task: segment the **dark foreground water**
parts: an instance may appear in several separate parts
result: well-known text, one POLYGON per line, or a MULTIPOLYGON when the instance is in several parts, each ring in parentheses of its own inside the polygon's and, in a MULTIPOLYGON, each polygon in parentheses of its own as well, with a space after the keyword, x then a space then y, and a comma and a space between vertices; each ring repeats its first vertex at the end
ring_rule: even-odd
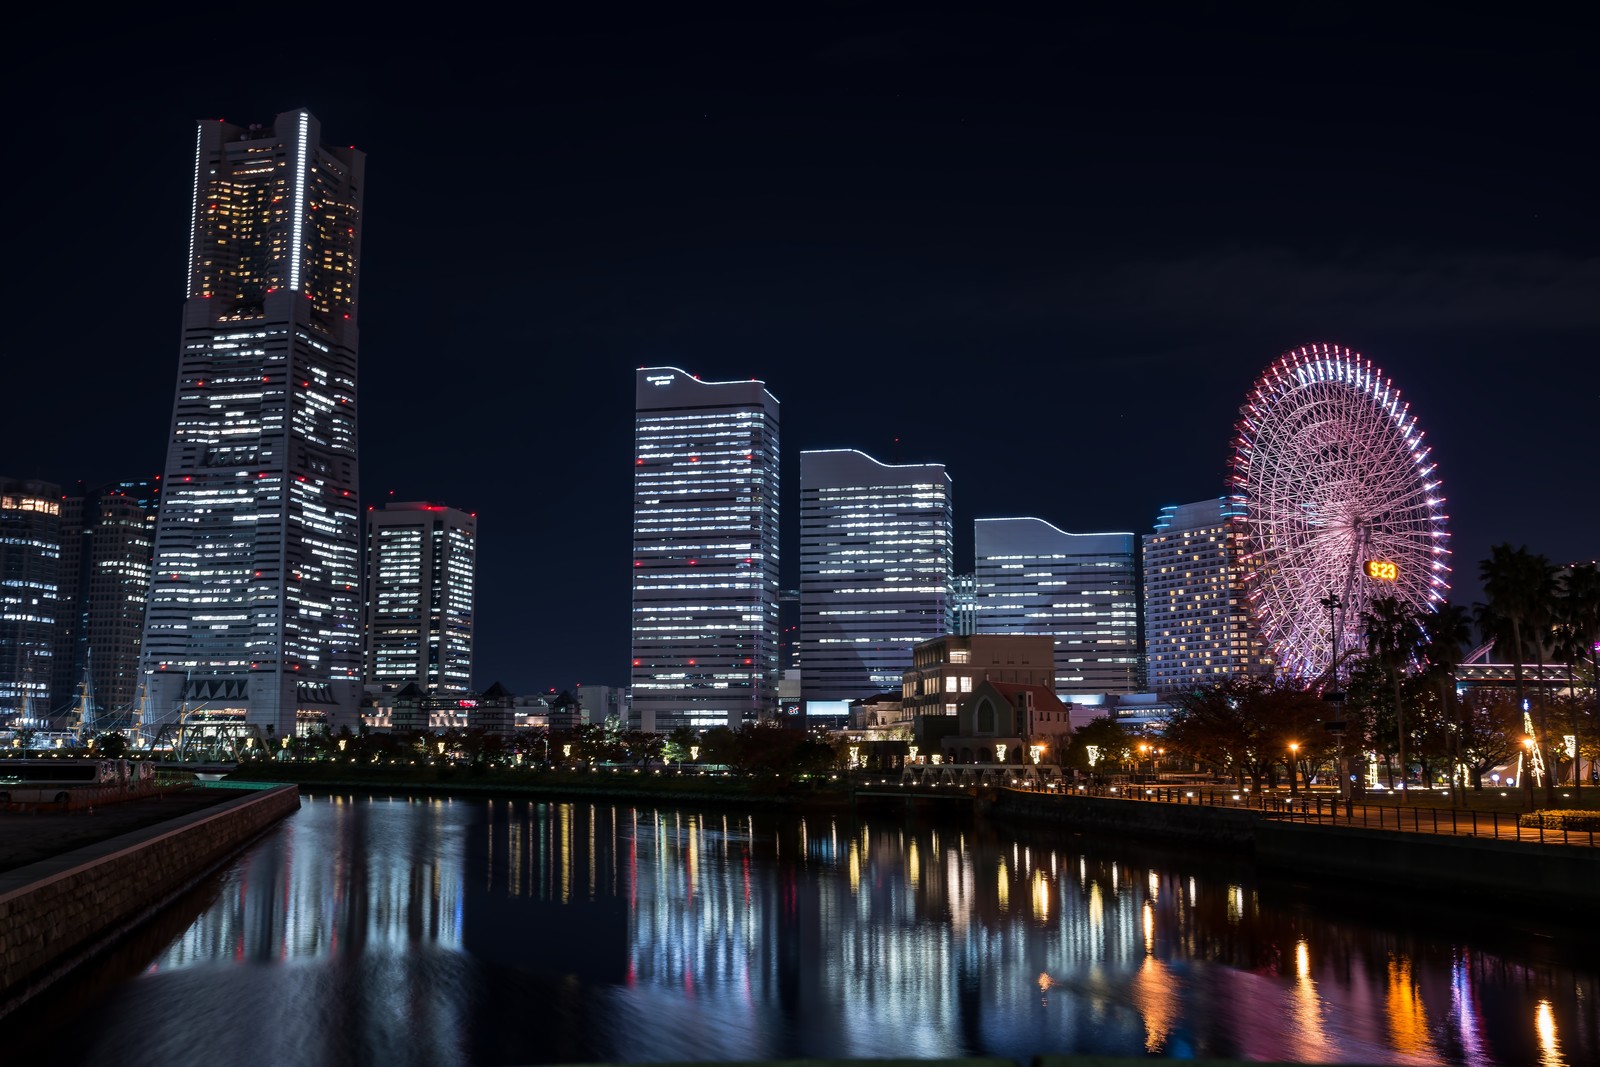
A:
POLYGON ((870 818, 738 816, 610 804, 307 798, 302 810, 112 955, 4 1022, 0 1062, 23 1064, 405 1065, 989 1055, 1026 1062, 1041 1052, 1357 1063, 1556 1065, 1600 1063, 1592 916, 1533 916, 1258 880, 1248 865, 1204 856, 1013 828, 870 818))

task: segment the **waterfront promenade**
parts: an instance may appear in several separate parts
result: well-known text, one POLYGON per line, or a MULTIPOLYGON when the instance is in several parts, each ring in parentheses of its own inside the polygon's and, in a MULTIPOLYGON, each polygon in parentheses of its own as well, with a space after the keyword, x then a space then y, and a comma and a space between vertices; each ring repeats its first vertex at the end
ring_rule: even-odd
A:
POLYGON ((54 805, 40 805, 32 809, 0 810, 0 872, 9 871, 205 809, 238 795, 227 790, 192 788, 171 789, 149 797, 86 809, 60 810, 54 805))
MULTIPOLYGON (((1136 802, 1258 811, 1264 818, 1334 828, 1357 828, 1594 847, 1597 841, 1596 822, 1577 829, 1530 817, 1525 801, 1515 792, 1471 795, 1453 807, 1446 792, 1418 792, 1404 804, 1392 793, 1379 800, 1346 802, 1330 790, 1292 793, 1283 789, 1256 794, 1237 789, 1157 782, 1111 787, 1071 789, 1063 793, 1064 802, 1079 795, 1136 802)), ((1595 801, 1566 789, 1558 793, 1554 807, 1565 810, 1600 802, 1600 789, 1586 791, 1595 801)))

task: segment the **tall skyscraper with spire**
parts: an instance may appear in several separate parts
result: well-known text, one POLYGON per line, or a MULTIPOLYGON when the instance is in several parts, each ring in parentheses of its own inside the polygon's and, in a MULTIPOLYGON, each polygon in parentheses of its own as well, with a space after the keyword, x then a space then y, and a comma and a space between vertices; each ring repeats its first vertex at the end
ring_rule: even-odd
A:
POLYGON ((776 711, 779 632, 778 483, 778 403, 759 381, 705 382, 674 367, 639 368, 636 380, 632 612, 632 703, 635 720, 643 730, 668 733, 679 727, 734 726, 776 711))
POLYGON ((142 650, 147 732, 185 711, 194 719, 253 724, 282 736, 323 723, 354 723, 361 691, 361 546, 357 486, 357 296, 364 155, 355 149, 323 145, 317 120, 303 109, 279 114, 270 126, 239 126, 207 119, 197 124, 182 339, 142 650))

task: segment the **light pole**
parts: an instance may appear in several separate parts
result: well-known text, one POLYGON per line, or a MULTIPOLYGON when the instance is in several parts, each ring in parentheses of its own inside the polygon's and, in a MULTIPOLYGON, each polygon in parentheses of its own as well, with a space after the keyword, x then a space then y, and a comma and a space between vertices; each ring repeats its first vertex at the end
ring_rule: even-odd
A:
POLYGON ((1297 795, 1299 771, 1297 759, 1297 755, 1299 746, 1297 742, 1290 742, 1288 746, 1290 755, 1290 774, 1291 796, 1297 795))
POLYGON ((1318 602, 1328 610, 1330 622, 1329 634, 1331 650, 1328 683, 1323 695, 1325 701, 1337 704, 1337 719, 1327 724, 1328 731, 1334 734, 1336 741, 1335 763, 1339 798, 1346 801, 1348 814, 1354 791, 1342 752, 1342 739, 1346 729, 1345 694, 1338 686, 1337 670, 1339 651, 1339 633, 1336 612, 1344 607, 1341 597, 1331 591, 1318 602))

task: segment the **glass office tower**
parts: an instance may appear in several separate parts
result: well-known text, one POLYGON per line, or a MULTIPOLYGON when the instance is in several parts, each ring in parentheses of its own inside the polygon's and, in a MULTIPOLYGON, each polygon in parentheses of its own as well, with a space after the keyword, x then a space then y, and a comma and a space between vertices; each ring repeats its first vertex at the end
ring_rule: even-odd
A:
POLYGON ((1068 533, 1039 518, 1020 517, 976 520, 974 528, 977 632, 989 634, 1048 634, 1055 638, 1056 694, 1067 701, 1075 694, 1127 693, 1140 689, 1139 634, 1139 602, 1134 533, 1068 533))
POLYGON ((950 633, 953 538, 951 481, 942 464, 886 465, 859 451, 845 449, 801 452, 801 693, 806 715, 837 718, 843 703, 901 689, 903 672, 911 667, 913 645, 950 633))
POLYGON ((477 539, 475 514, 428 502, 390 502, 382 509, 367 512, 366 585, 366 655, 365 680, 368 685, 401 687, 413 681, 425 692, 465 692, 471 689, 477 539))
POLYGON ((360 691, 361 548, 357 485, 357 294, 364 156, 354 149, 322 145, 318 121, 303 110, 280 113, 269 127, 201 120, 196 131, 188 268, 174 407, 156 531, 150 597, 142 651, 147 733, 183 713, 193 721, 252 724, 281 736, 326 725, 355 724, 360 691))
POLYGON ((699 731, 717 725, 733 726, 775 713, 779 670, 778 403, 759 381, 705 382, 674 367, 640 368, 636 380, 632 616, 632 704, 636 723, 643 730, 668 734, 680 726, 699 731))
POLYGON ((50 692, 56 652, 61 544, 61 491, 59 485, 34 480, 0 477, 0 725, 40 730, 50 724, 50 692))

